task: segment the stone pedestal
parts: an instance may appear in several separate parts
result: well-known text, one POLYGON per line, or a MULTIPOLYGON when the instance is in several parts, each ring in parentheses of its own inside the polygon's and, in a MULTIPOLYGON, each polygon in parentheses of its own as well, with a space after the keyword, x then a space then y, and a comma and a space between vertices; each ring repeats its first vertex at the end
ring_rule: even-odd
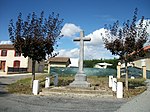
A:
POLYGON ((113 76, 109 76, 109 87, 112 87, 113 80, 113 76))
POLYGON ((90 87, 90 83, 87 82, 87 75, 86 77, 85 73, 77 73, 75 76, 75 80, 71 83, 70 84, 71 87, 84 87, 82 88, 90 87))
POLYGON ((117 88, 117 79, 115 78, 113 78, 112 89, 113 92, 116 92, 117 88))
POLYGON ((50 77, 46 77, 45 84, 45 88, 48 88, 50 85, 50 77))
POLYGON ((117 82, 117 98, 123 98, 123 83, 121 82, 117 82))
POLYGON ((54 86, 58 86, 58 75, 57 73, 54 77, 54 86))
POLYGON ((32 92, 34 95, 38 95, 39 91, 39 80, 34 80, 33 83, 33 88, 32 92))

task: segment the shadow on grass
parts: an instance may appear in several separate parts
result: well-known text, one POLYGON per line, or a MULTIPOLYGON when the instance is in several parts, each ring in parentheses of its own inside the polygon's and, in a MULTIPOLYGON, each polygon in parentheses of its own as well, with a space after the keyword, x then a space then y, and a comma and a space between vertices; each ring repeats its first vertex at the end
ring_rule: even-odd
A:
POLYGON ((8 84, 2 83, 0 81, 0 97, 3 97, 8 95, 11 94, 4 89, 8 84))
POLYGON ((0 97, 4 97, 9 95, 11 94, 5 91, 0 91, 0 97))

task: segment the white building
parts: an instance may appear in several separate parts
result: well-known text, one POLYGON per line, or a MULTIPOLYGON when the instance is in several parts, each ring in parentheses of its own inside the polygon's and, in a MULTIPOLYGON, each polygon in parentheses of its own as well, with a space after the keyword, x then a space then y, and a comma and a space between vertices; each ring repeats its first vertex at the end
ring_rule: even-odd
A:
MULTIPOLYGON (((28 57, 25 58, 25 57, 15 51, 14 46, 10 44, 1 44, 0 47, 0 72, 6 73, 6 74, 10 72, 32 72, 32 60, 28 57)), ((38 72, 43 72, 44 70, 44 62, 40 62, 42 63, 37 64, 39 63, 36 63, 35 71, 38 72)))
POLYGON ((102 68, 106 69, 108 65, 109 66, 111 66, 113 65, 105 62, 103 63, 98 63, 93 67, 96 68, 102 68))

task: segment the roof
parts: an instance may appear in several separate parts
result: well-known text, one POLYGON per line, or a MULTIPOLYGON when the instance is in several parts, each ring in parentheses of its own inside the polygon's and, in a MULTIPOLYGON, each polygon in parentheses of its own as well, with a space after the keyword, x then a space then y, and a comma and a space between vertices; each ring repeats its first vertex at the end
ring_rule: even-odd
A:
POLYGON ((14 49, 14 46, 11 44, 0 44, 0 49, 14 49))
POLYGON ((51 57, 53 58, 49 58, 48 60, 50 63, 53 62, 63 63, 67 63, 69 60, 69 65, 71 63, 70 58, 66 57, 51 57))
POLYGON ((149 50, 150 48, 150 44, 149 46, 145 46, 144 49, 145 50, 149 50))
MULTIPOLYGON (((142 49, 138 51, 138 52, 142 50, 146 51, 146 52, 150 50, 150 45, 143 47, 142 49)), ((135 52, 130 53, 129 56, 133 55, 137 52, 133 51, 135 52)))

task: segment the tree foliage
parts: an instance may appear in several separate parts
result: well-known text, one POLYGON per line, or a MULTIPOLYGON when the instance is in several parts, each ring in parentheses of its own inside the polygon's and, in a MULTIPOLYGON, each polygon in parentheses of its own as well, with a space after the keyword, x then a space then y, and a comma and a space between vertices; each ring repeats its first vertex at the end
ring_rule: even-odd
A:
POLYGON ((129 62, 134 59, 135 56, 144 56, 145 52, 144 54, 143 46, 146 42, 148 38, 147 39, 148 35, 147 31, 148 22, 144 23, 144 15, 138 22, 137 13, 138 12, 137 7, 134 12, 134 15, 132 21, 128 20, 122 24, 124 25, 122 26, 120 26, 119 21, 116 21, 113 25, 109 25, 109 28, 106 24, 106 35, 103 39, 105 46, 105 48, 111 52, 112 54, 113 55, 117 55, 121 57, 119 58, 125 62, 126 78, 126 88, 128 91, 128 77, 127 62, 129 62))
POLYGON ((53 13, 49 15, 48 19, 44 18, 44 12, 41 12, 39 19, 35 13, 34 11, 31 16, 31 14, 28 15, 26 20, 24 21, 23 21, 21 12, 19 15, 16 23, 14 25, 13 20, 10 21, 9 28, 9 33, 10 39, 12 42, 15 48, 18 52, 22 53, 24 57, 28 57, 27 56, 36 61, 40 61, 43 59, 45 59, 46 55, 48 55, 53 56, 54 46, 55 45, 56 45, 57 40, 60 36, 60 31, 62 27, 61 24, 63 20, 61 18, 59 21, 59 14, 56 15, 53 13))
POLYGON ((142 52, 143 46, 146 42, 147 40, 148 34, 146 30, 148 25, 148 23, 144 23, 144 15, 138 22, 137 19, 137 9, 136 7, 132 21, 128 20, 125 23, 124 22, 122 27, 120 26, 119 21, 117 21, 111 26, 110 24, 109 28, 106 24, 106 30, 107 28, 106 36, 102 39, 104 40, 105 48, 109 50, 113 55, 117 55, 121 57, 119 58, 122 60, 130 61, 131 58, 132 60, 131 56, 135 56, 135 55, 142 56, 143 54, 142 52), (134 53, 134 55, 130 55, 132 53, 134 53))
POLYGON ((55 47, 57 47, 57 40, 61 37, 60 35, 62 27, 61 25, 63 21, 63 19, 59 19, 59 14, 56 14, 56 15, 53 13, 48 16, 48 18, 44 18, 44 12, 41 12, 40 17, 38 17, 33 11, 33 13, 28 15, 25 20, 22 19, 22 15, 23 14, 19 13, 16 23, 13 22, 13 20, 10 20, 9 28, 8 28, 10 39, 14 46, 17 52, 22 53, 24 57, 28 57, 32 59, 32 67, 33 81, 35 78, 35 63, 36 61, 39 62, 44 59, 45 59, 47 55, 49 56, 53 56, 57 55, 53 53, 55 47))

